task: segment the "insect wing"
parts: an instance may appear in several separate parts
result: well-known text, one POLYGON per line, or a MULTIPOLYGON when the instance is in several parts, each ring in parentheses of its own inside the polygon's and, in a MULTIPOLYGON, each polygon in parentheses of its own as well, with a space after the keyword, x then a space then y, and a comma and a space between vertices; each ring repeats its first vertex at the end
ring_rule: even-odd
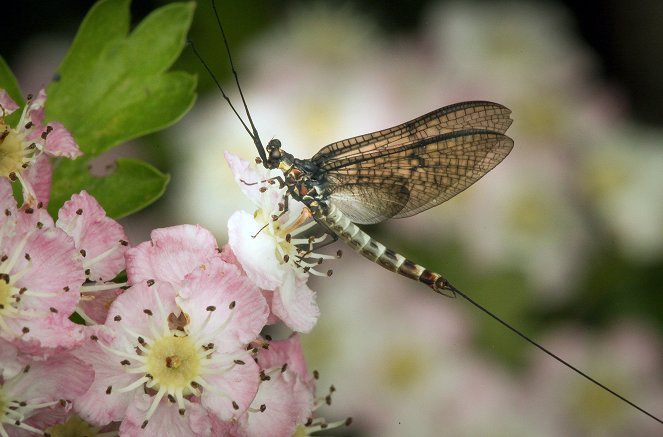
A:
POLYGON ((327 171, 329 199, 354 222, 362 224, 378 223, 388 218, 399 218, 411 216, 444 202, 467 188, 487 173, 506 157, 513 147, 513 140, 501 133, 484 131, 469 130, 440 135, 396 147, 386 147, 352 158, 340 158, 342 165, 338 166, 338 160, 331 160, 328 164, 335 169, 327 171))
POLYGON ((343 158, 351 159, 379 149, 390 148, 395 148, 422 140, 422 139, 459 131, 476 129, 500 133, 504 133, 512 123, 509 109, 496 103, 484 101, 469 101, 446 106, 394 127, 347 139, 330 144, 323 148, 310 159, 323 169, 333 169, 332 160, 338 165, 342 163, 343 158))

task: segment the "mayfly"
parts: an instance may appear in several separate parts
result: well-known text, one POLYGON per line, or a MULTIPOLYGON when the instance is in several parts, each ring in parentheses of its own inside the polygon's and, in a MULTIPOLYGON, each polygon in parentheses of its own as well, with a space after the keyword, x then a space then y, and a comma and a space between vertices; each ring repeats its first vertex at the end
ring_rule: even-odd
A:
POLYGON ((335 240, 340 239, 367 258, 387 269, 427 285, 439 294, 451 297, 461 297, 523 339, 570 369, 663 425, 662 420, 611 389, 541 345, 461 291, 440 274, 433 272, 386 247, 359 228, 356 224, 374 224, 393 218, 410 217, 444 202, 467 188, 490 171, 510 153, 515 143, 505 134, 512 122, 509 109, 499 104, 486 101, 469 101, 446 106, 394 127, 332 143, 324 147, 309 159, 300 159, 285 151, 279 139, 272 139, 264 146, 253 121, 242 91, 229 46, 214 0, 210 0, 223 38, 233 76, 241 98, 248 124, 238 112, 205 61, 191 42, 193 51, 215 82, 222 95, 253 141, 259 156, 257 161, 270 170, 279 169, 283 175, 275 177, 285 189, 283 213, 287 212, 288 198, 303 203, 306 212, 335 240))

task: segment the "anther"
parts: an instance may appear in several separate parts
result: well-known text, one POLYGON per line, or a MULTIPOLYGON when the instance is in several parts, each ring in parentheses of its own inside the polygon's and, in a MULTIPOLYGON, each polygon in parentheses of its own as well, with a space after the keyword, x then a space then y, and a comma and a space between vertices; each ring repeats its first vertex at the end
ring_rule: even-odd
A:
POLYGON ((211 305, 207 307, 206 306, 206 311, 211 312, 215 311, 216 309, 216 307, 211 305))
POLYGON ((113 320, 117 322, 121 321, 122 319, 120 315, 115 315, 117 316, 114 316, 113 320))
POLYGON ((147 280, 147 286, 150 287, 153 285, 154 285, 155 281, 154 279, 151 279, 147 280))
POLYGON ((235 300, 234 302, 233 300, 229 305, 229 309, 231 309, 231 310, 235 308, 236 304, 235 300))
POLYGON ((143 312, 147 315, 152 316, 153 314, 151 310, 149 309, 144 309, 143 312))
POLYGON ((80 208, 76 210, 76 214, 78 215, 82 215, 83 211, 83 210, 84 209, 80 208))
POLYGON ((235 402, 233 399, 232 404, 233 409, 238 410, 239 408, 239 406, 236 401, 235 402))

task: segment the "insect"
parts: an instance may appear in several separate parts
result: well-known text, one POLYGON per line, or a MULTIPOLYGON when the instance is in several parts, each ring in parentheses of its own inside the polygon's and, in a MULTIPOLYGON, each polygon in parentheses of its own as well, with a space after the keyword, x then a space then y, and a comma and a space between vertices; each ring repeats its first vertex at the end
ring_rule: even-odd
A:
POLYGON ((263 146, 242 91, 229 46, 214 0, 211 0, 235 82, 241 98, 248 124, 238 112, 205 61, 191 42, 193 51, 215 82, 222 95, 253 141, 259 156, 257 161, 270 170, 279 169, 283 175, 272 178, 286 188, 283 213, 287 212, 288 198, 303 203, 307 212, 334 240, 340 239, 365 257, 387 269, 427 285, 439 294, 449 297, 461 297, 523 339, 565 366, 634 408, 662 424, 663 420, 637 405, 541 345, 457 288, 440 274, 429 270, 388 248, 368 235, 357 225, 378 223, 388 219, 409 217, 440 204, 464 190, 489 172, 510 153, 514 145, 513 140, 505 134, 512 122, 509 109, 499 104, 486 101, 469 101, 446 106, 394 127, 332 143, 324 147, 309 159, 300 159, 285 151, 279 139, 273 139, 263 146))

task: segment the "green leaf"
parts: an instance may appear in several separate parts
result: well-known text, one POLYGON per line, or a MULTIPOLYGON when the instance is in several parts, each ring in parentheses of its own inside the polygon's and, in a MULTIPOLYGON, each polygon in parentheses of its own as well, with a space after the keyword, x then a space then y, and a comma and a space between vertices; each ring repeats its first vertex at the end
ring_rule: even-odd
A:
MULTIPOLYGON (((16 78, 4 59, 0 55, 0 88, 5 89, 11 98, 21 107, 25 104, 25 102, 21 92, 20 87, 16 78)), ((7 121, 11 126, 15 126, 20 118, 20 109, 14 113, 6 117, 7 121)), ((0 116, 2 115, 0 111, 0 116)))
POLYGON ((95 156, 124 141, 163 129, 180 119, 191 107, 195 99, 196 77, 184 72, 166 72, 182 51, 193 14, 194 3, 174 3, 155 10, 129 34, 129 0, 102 0, 94 6, 84 20, 68 53, 61 65, 55 81, 49 86, 46 107, 46 119, 62 122, 72 133, 85 154, 95 156))
POLYGON ((49 204, 49 211, 54 218, 58 210, 74 193, 78 193, 83 187, 96 198, 105 210, 108 216, 115 218, 121 218, 142 209, 157 200, 164 192, 170 177, 147 163, 133 159, 121 158, 116 161, 115 167, 111 174, 101 177, 96 177, 90 174, 87 168, 87 162, 80 160, 61 160, 57 162, 54 171, 52 195, 49 204))

